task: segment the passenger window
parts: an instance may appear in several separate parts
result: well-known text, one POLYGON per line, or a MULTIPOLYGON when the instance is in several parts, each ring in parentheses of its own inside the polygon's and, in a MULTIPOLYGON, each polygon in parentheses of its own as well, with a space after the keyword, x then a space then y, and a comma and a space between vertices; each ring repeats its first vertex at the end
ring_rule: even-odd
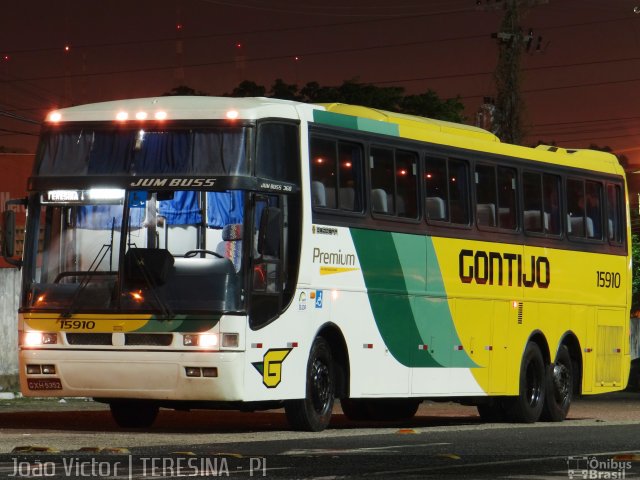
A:
POLYGON ((394 215, 407 218, 417 218, 418 214, 417 203, 417 153, 386 148, 374 147, 371 151, 370 165, 371 183, 371 206, 374 213, 394 215))
POLYGON ((622 190, 620 185, 607 184, 607 224, 608 240, 613 243, 621 244, 623 241, 623 235, 624 215, 622 190))
POLYGON ((469 225, 469 197, 468 166, 467 162, 451 159, 447 160, 438 158, 425 158, 425 174, 424 178, 426 195, 425 202, 425 213, 428 221, 447 221, 452 223, 469 225))
POLYGON ((362 147, 358 144, 321 138, 312 137, 310 143, 311 173, 311 193, 312 203, 314 207, 334 209, 357 212, 363 212, 363 160, 362 147))
POLYGON ((523 228, 525 232, 544 233, 555 235, 559 235, 561 231, 560 210, 560 179, 557 175, 545 174, 530 172, 524 172, 522 177, 523 179, 523 228))
POLYGON ((512 168, 491 166, 478 164, 476 168, 475 184, 476 188, 476 224, 481 227, 495 227, 513 230, 517 227, 516 218, 516 170, 512 168))
POLYGON ((602 239, 602 186, 599 182, 567 179, 567 193, 568 221, 567 230, 570 236, 577 238, 602 239))

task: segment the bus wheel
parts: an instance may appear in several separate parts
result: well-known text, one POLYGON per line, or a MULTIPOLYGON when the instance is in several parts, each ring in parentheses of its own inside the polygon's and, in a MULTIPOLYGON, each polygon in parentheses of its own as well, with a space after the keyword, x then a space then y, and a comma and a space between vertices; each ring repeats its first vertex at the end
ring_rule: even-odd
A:
POLYGON ((519 389, 519 396, 507 400, 507 417, 512 421, 522 423, 534 423, 540 418, 544 403, 547 380, 545 372, 545 364, 540 349, 537 344, 533 342, 529 342, 526 347, 523 355, 520 372, 519 389))
POLYGON ((154 423, 159 411, 159 406, 150 403, 129 401, 123 401, 121 402, 113 402, 109 403, 112 416, 118 426, 125 428, 144 428, 149 427, 154 423))
POLYGON ((341 407, 346 417, 350 420, 355 421, 359 421, 368 420, 371 418, 367 406, 367 401, 362 399, 354 399, 346 398, 340 400, 341 407))
POLYGON ((564 344, 558 352, 555 364, 550 367, 547 371, 547 376, 546 395, 542 417, 543 420, 558 422, 563 421, 567 416, 573 396, 573 374, 572 361, 567 348, 564 344))
POLYGON ((334 401, 335 389, 334 369, 330 347, 325 339, 317 336, 312 346, 307 367, 306 394, 305 399, 293 400, 285 402, 285 412, 289 423, 294 430, 321 431, 328 426, 332 413, 334 401))

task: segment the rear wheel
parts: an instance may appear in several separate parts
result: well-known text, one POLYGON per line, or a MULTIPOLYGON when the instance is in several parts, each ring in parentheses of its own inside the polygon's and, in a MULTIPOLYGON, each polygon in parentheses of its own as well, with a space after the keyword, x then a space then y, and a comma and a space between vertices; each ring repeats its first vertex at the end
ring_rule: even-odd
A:
POLYGON ((528 342, 523 355, 520 373, 519 394, 517 397, 506 400, 506 409, 507 417, 512 421, 522 423, 534 423, 540 418, 545 399, 547 380, 544 361, 539 346, 533 342, 528 342))
POLYGON ((286 401, 285 406, 285 412, 290 425, 294 430, 317 431, 323 431, 329 424, 333 408, 335 391, 334 369, 330 347, 325 339, 321 337, 317 337, 312 345, 307 368, 306 395, 304 399, 286 401))
POLYGON ((144 428, 149 427, 154 423, 159 411, 159 407, 152 403, 129 401, 123 401, 121 402, 113 402, 109 403, 112 416, 118 426, 125 428, 144 428))
POLYGON ((543 412, 542 413, 542 419, 557 422, 563 421, 567 416, 573 396, 573 370, 572 361, 567 348, 564 344, 558 352, 555 363, 547 371, 547 378, 546 393, 543 412))

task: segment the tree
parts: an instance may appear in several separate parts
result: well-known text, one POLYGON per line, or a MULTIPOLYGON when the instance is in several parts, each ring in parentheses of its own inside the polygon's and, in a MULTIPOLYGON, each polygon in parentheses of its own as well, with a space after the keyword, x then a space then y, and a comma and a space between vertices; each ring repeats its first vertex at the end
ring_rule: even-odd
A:
POLYGON ((205 92, 199 91, 185 85, 181 85, 174 87, 168 92, 163 93, 162 96, 204 96, 209 95, 205 92))
MULTIPOLYGON (((360 82, 355 79, 344 81, 340 86, 323 86, 314 81, 308 83, 300 89, 294 84, 288 84, 281 79, 276 79, 269 91, 269 97, 313 103, 344 103, 358 105, 390 111, 439 119, 460 123, 464 121, 463 113, 464 107, 459 98, 443 100, 432 90, 416 95, 405 95, 404 87, 382 87, 360 82)), ((266 88, 246 79, 227 96, 263 96, 266 88)))
POLYGON ((265 96, 266 90, 264 86, 261 86, 252 81, 245 80, 238 85, 230 94, 224 96, 243 97, 261 97, 265 96))

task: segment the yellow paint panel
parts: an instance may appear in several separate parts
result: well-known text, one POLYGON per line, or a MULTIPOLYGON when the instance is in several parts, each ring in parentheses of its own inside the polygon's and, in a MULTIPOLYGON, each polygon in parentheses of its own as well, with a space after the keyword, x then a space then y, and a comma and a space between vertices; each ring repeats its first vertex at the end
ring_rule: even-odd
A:
POLYGON ((84 332, 129 332, 138 330, 148 323, 151 318, 151 315, 128 315, 125 317, 115 317, 111 315, 87 314, 81 314, 73 315, 68 318, 63 318, 56 314, 24 314, 23 320, 31 329, 50 332, 61 331, 84 332))

